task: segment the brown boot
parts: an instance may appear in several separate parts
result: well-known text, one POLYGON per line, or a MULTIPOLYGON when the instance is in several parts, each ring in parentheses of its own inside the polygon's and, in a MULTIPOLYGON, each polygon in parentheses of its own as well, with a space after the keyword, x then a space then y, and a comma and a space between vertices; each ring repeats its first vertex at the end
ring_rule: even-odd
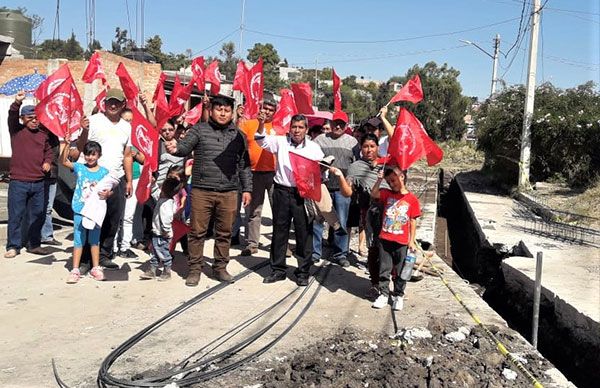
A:
POLYGON ((221 281, 221 282, 232 283, 234 282, 232 275, 229 274, 225 268, 221 268, 215 269, 213 267, 213 272, 215 279, 221 281))
POLYGON ((201 273, 201 271, 194 270, 190 270, 185 282, 186 286, 194 287, 198 285, 200 279, 201 273))

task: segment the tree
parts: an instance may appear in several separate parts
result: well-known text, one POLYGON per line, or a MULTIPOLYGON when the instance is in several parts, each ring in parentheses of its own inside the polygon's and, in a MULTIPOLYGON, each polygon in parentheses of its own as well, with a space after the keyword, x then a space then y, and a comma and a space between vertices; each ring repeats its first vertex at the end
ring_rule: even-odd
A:
POLYGON ((42 59, 63 58, 73 60, 83 59, 83 50, 74 33, 72 33, 70 38, 66 41, 58 39, 48 39, 44 41, 33 49, 36 51, 37 58, 42 59))
MULTIPOLYGON (((549 178, 557 178, 576 186, 585 186, 594 183, 600 170, 600 156, 597 151, 600 146, 600 124, 597 119, 600 115, 600 94, 594 90, 594 85, 592 81, 571 89, 562 90, 547 82, 536 88, 535 107, 531 127, 531 176, 533 180, 545 180, 549 178)), ((476 124, 478 140, 478 148, 486 154, 484 167, 494 172, 504 183, 517 184, 525 92, 524 86, 520 85, 502 91, 482 104, 476 116, 476 124)))
POLYGON ((119 28, 121 27, 116 27, 115 32, 115 39, 111 42, 112 48, 112 52, 116 54, 123 54, 131 51, 137 48, 136 42, 129 38, 128 37, 128 30, 119 28))
POLYGON ((84 58, 87 60, 90 58, 93 53, 97 50, 101 50, 103 48, 102 47, 99 41, 95 39, 89 44, 89 45, 87 49, 84 54, 84 58))
POLYGON ((248 54, 247 59, 255 64, 261 56, 263 60, 264 78, 264 84, 265 90, 268 90, 272 92, 277 92, 285 84, 280 80, 278 67, 280 62, 280 58, 277 51, 271 43, 261 44, 263 43, 256 43, 253 48, 248 50, 248 54))
POLYGON ((73 31, 69 39, 65 41, 63 48, 63 52, 65 57, 69 59, 73 59, 78 60, 83 58, 84 51, 80 44, 76 39, 74 32, 73 31))
POLYGON ((235 44, 231 41, 223 44, 219 52, 221 58, 221 62, 219 67, 221 74, 225 75, 226 79, 233 80, 235 75, 236 70, 239 59, 235 54, 235 44))

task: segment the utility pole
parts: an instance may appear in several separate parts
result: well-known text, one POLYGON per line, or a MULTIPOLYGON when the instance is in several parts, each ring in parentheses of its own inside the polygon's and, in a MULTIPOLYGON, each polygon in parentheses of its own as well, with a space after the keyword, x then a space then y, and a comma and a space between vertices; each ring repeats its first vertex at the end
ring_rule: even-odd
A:
POLYGON ((493 62, 493 71, 492 75, 490 97, 491 97, 496 93, 497 77, 498 57, 500 42, 500 35, 496 34, 494 46, 494 56, 477 44, 471 41, 467 40, 460 39, 458 40, 462 42, 471 45, 475 47, 491 58, 492 58, 493 62))
POLYGON ((537 52, 539 31, 540 7, 540 0, 534 0, 533 14, 531 20, 531 39, 528 66, 528 74, 523 122, 522 136, 521 141, 521 149, 519 165, 519 177, 518 182, 519 190, 526 190, 530 188, 529 176, 530 172, 531 136, 531 125, 533 113, 536 81, 537 52))
POLYGON ((317 106, 318 85, 318 55, 317 58, 315 60, 315 80, 314 101, 314 105, 317 106))
POLYGON ((493 64, 493 70, 490 96, 492 96, 496 93, 497 77, 498 58, 500 42, 500 35, 496 34, 494 49, 493 64))
POLYGON ((245 4, 245 0, 242 0, 241 20, 240 23, 240 34, 239 53, 240 57, 244 58, 243 57, 242 50, 243 52, 243 36, 244 24, 245 4))

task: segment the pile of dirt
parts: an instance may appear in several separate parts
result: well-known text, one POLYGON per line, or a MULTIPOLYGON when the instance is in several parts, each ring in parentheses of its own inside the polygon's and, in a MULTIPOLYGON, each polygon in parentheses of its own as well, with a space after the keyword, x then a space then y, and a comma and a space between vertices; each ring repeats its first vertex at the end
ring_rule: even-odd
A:
MULTIPOLYGON (((331 338, 324 339, 314 346, 296 351, 288 356, 254 362, 239 370, 210 381, 201 386, 238 386, 250 388, 293 387, 391 387, 395 386, 412 387, 523 387, 531 384, 496 349, 487 339, 481 329, 461 327, 453 323, 431 320, 427 328, 415 328, 400 330, 394 339, 379 334, 346 328, 331 338)), ((494 329, 496 335, 521 361, 528 370, 543 383, 549 380, 543 372, 553 367, 518 338, 508 333, 499 332, 494 329)))

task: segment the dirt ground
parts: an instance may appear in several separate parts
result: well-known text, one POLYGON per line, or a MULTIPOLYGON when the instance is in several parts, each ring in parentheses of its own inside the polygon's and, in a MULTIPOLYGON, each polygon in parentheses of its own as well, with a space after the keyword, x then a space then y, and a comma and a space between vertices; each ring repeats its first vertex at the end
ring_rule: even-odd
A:
MULTIPOLYGON (((461 327, 466 336, 459 338, 454 338, 461 323, 450 320, 431 319, 426 328, 401 329, 405 334, 392 338, 370 331, 350 327, 339 331, 332 336, 323 339, 315 346, 301 348, 286 355, 271 359, 265 358, 249 363, 235 371, 204 383, 195 384, 196 387, 212 387, 216 386, 265 388, 288 387, 436 387, 520 387, 530 385, 528 380, 505 358, 498 352, 480 328, 461 327), (410 338, 411 330, 416 330, 424 336, 429 334, 430 338, 410 338)), ((492 327, 499 340, 511 347, 516 356, 536 378, 546 385, 551 381, 545 373, 552 366, 517 337, 492 327)), ((208 369, 215 370, 220 366, 212 364, 208 369)))

